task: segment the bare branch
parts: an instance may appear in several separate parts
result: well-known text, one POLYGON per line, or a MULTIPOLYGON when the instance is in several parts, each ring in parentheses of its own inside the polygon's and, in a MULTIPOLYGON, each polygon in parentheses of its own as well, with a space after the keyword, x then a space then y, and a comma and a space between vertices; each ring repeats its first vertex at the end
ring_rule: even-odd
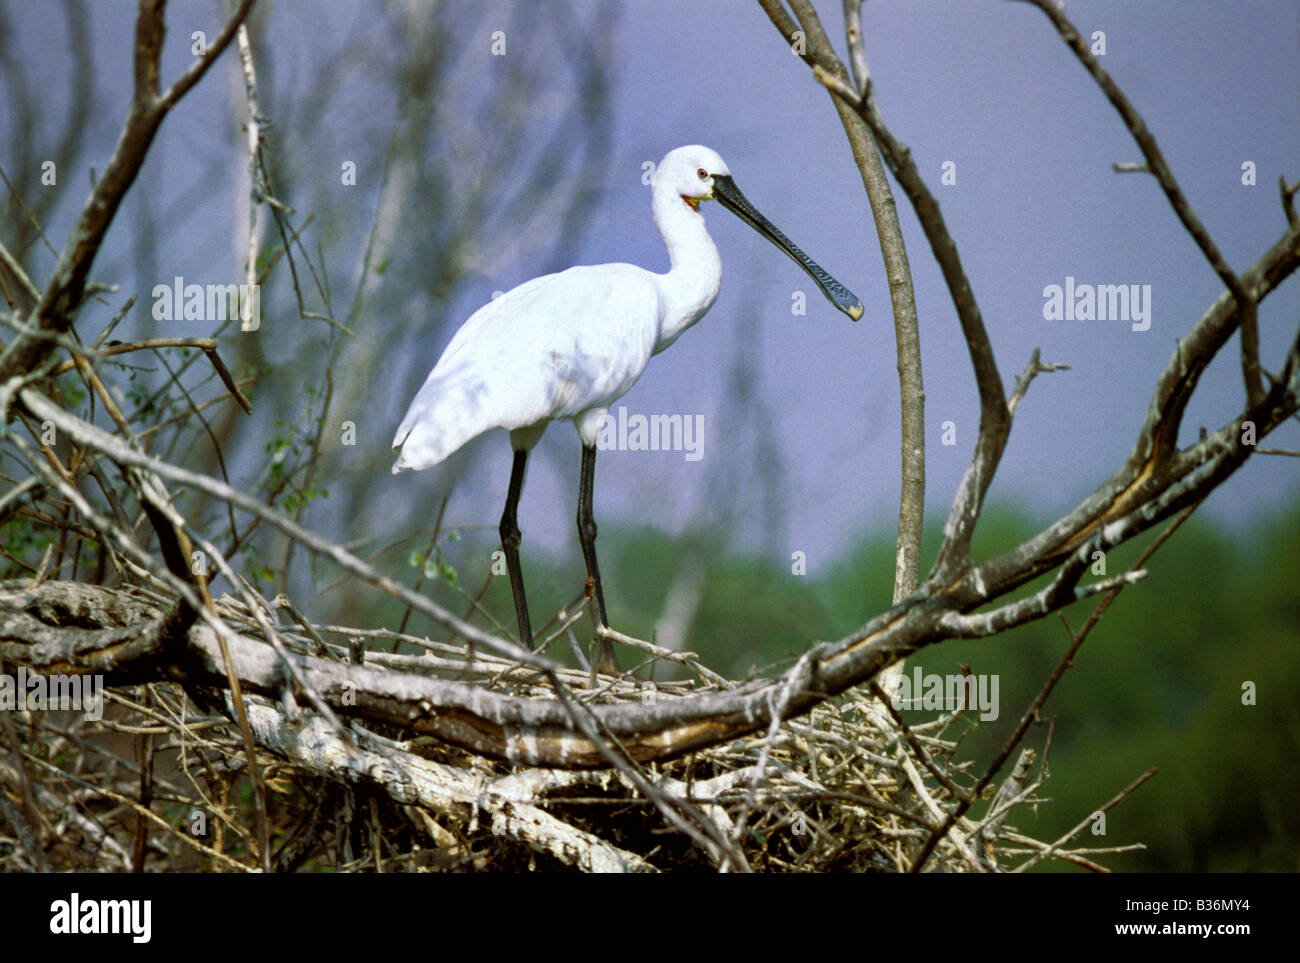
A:
POLYGON ((980 426, 975 451, 945 526, 945 539, 935 566, 936 576, 950 580, 969 566, 970 543, 982 504, 1004 449, 1010 425, 1004 389, 987 331, 955 244, 948 231, 937 202, 911 159, 910 150, 894 138, 882 120, 869 90, 865 98, 858 96, 839 74, 817 64, 813 69, 814 77, 855 111, 870 128, 891 170, 914 207, 948 287, 966 339, 981 400, 980 426))
POLYGON ((871 78, 863 41, 861 15, 861 7, 864 0, 843 0, 843 10, 846 28, 846 35, 850 52, 850 63, 852 68, 854 85, 859 98, 865 96, 870 86, 871 78))
POLYGON ((954 638, 973 638, 988 637, 1037 619, 1067 606, 1076 601, 1133 584, 1148 577, 1146 571, 1129 572, 1080 587, 1068 585, 1067 569, 1063 568, 1061 573, 1051 585, 1030 597, 987 613, 963 617, 950 612, 941 619, 941 626, 954 638))
MULTIPOLYGON (((1013 872, 1024 872, 1051 856, 1062 846, 1085 829, 1093 822, 1094 814, 1090 814, 1051 845, 1015 868, 1013 872)), ((1159 768, 1153 767, 1145 772, 1100 807, 1095 812, 1106 813, 1117 806, 1138 788, 1157 774, 1159 768)))
MULTIPOLYGON (((218 352, 216 340, 212 338, 161 337, 141 342, 114 343, 85 354, 92 354, 98 357, 105 357, 142 350, 151 350, 170 347, 192 347, 201 350, 208 359, 230 394, 245 412, 251 414, 251 403, 235 381, 218 352)), ((71 360, 60 363, 51 373, 53 377, 77 367, 77 361, 71 360)))
POLYGON ((1236 301, 1242 334, 1242 365, 1248 404, 1257 406, 1263 394, 1260 366, 1256 300, 1228 264, 1189 203, 1145 122, 1132 103, 1100 64, 1062 9, 1050 0, 1019 0, 1033 4, 1048 17, 1066 44, 1093 78, 1117 111, 1146 159, 1146 166, 1156 178, 1177 216, 1236 301))
MULTIPOLYGON (((177 100, 199 80, 224 49, 248 13, 254 0, 242 0, 216 41, 160 99, 159 95, 159 61, 165 28, 163 22, 164 0, 140 0, 136 29, 135 64, 135 87, 128 116, 113 154, 91 193, 60 257, 57 266, 34 311, 35 327, 42 332, 60 333, 69 329, 85 296, 88 276, 100 247, 122 201, 136 177, 163 119, 177 100)), ((30 335, 17 337, 0 356, 0 383, 36 368, 50 349, 49 341, 30 335)))
MULTIPOLYGON (((215 61, 226 49, 244 24, 256 0, 238 0, 238 5, 214 41, 206 50, 169 88, 159 99, 157 106, 164 114, 199 81, 215 61)), ((159 7, 158 24, 161 31, 161 0, 143 0, 149 4, 157 3, 159 7)), ((154 66, 156 71, 157 62, 155 57, 154 66)), ((156 91, 156 75, 154 79, 156 91)))
MULTIPOLYGON (((895 201, 873 133, 846 104, 831 97, 851 146, 869 201, 891 296, 899 374, 901 426, 901 482, 893 600, 896 604, 916 589, 920 582, 920 554, 924 517, 925 475, 925 449, 924 388, 917 310, 911 270, 895 201)), ((842 83, 847 74, 834 54, 828 38, 809 2, 796 2, 793 7, 808 36, 806 62, 842 83)), ((870 77, 863 41, 859 0, 844 0, 843 6, 854 74, 860 94, 870 90, 870 77)), ((794 28, 779 4, 763 2, 764 10, 787 37, 794 28)), ((889 689, 903 668, 899 663, 885 682, 889 689)))
POLYGON ((1057 363, 1042 363, 1040 359, 1040 349, 1034 348, 1030 361, 1025 370, 1018 379, 1008 403, 1008 415, 1014 416, 1016 409, 1026 393, 1031 383, 1038 374, 1066 370, 1071 370, 1069 365, 1057 363))
POLYGON ((1287 187, 1285 176, 1279 176, 1279 192, 1282 205, 1288 224, 1294 227, 1300 224, 1300 220, 1295 209, 1294 198, 1300 186, 1300 181, 1293 185, 1287 187))

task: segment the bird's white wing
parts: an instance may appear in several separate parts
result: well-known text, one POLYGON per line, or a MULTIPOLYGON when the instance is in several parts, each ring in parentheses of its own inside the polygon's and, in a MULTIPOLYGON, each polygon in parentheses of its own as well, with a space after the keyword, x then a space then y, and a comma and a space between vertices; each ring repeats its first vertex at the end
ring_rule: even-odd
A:
POLYGON ((644 369, 657 338, 661 307, 656 275, 630 264, 577 267, 526 282, 479 309, 458 330, 408 409, 392 444, 402 449, 393 471, 426 468, 438 463, 478 435, 495 427, 515 430, 609 405, 630 388, 644 369))

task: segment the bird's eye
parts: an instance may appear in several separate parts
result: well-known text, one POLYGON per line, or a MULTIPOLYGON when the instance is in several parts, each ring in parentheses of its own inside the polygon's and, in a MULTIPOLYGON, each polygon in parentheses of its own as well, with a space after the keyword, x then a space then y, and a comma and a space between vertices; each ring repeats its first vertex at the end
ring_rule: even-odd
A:
POLYGON ((701 168, 697 170, 698 177, 702 180, 706 180, 709 176, 705 169, 701 168))

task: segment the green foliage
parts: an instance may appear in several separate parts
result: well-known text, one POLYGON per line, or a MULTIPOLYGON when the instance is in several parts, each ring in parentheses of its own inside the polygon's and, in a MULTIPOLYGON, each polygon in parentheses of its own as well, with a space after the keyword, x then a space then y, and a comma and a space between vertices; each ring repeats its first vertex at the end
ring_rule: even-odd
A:
POLYGON ((286 511, 293 513, 308 505, 317 498, 327 498, 329 494, 328 490, 319 484, 317 479, 313 476, 306 485, 291 492, 285 497, 284 506, 286 511))
MULTIPOLYGON (((0 524, 0 543, 8 554, 16 558, 22 559, 32 565, 37 564, 50 544, 50 539, 32 519, 25 515, 16 513, 11 515, 0 524)), ((0 560, 0 578, 10 578, 21 577, 27 570, 13 563, 6 557, 0 560)))
MULTIPOLYGON (((290 483, 292 476, 302 468, 304 458, 311 453, 316 435, 302 427, 290 427, 283 420, 276 418, 273 422, 276 431, 263 448, 270 455, 269 478, 272 491, 278 493, 287 488, 282 505, 287 512, 296 513, 309 505, 318 498, 327 498, 329 493, 314 474, 309 474, 305 483, 295 486, 290 483)), ((313 420, 318 428, 324 419, 317 418, 313 420)), ((309 386, 306 391, 309 398, 315 393, 309 386)))
POLYGON ((276 418, 273 423, 277 431, 265 445, 265 450, 271 457, 271 463, 270 470, 272 483, 278 486, 283 482, 285 475, 285 464, 291 454, 298 453, 298 446, 295 433, 284 430, 286 426, 283 420, 276 418))
POLYGON ((81 380, 77 377, 69 375, 60 379, 59 384, 63 402, 70 408, 74 408, 82 403, 87 396, 87 392, 81 380))
POLYGON ((242 569, 245 575, 256 583, 265 583, 269 585, 275 582, 278 573, 268 564, 263 559, 255 541, 246 541, 239 547, 239 553, 245 556, 245 561, 242 569))
POLYGON ((459 576, 456 569, 436 555, 432 555, 427 558, 423 557, 420 552, 413 550, 408 554, 408 563, 410 567, 423 570, 424 577, 430 579, 441 579, 454 589, 459 583, 459 576))

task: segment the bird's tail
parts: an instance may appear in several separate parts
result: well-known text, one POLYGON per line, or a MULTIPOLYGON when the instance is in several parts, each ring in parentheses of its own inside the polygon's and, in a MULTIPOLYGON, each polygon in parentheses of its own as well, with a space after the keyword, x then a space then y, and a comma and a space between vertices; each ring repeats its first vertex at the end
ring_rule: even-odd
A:
POLYGON ((467 443, 494 425, 481 416, 481 395, 466 385, 430 379, 415 397, 393 440, 393 448, 401 450, 391 472, 426 469, 441 462, 467 443))

